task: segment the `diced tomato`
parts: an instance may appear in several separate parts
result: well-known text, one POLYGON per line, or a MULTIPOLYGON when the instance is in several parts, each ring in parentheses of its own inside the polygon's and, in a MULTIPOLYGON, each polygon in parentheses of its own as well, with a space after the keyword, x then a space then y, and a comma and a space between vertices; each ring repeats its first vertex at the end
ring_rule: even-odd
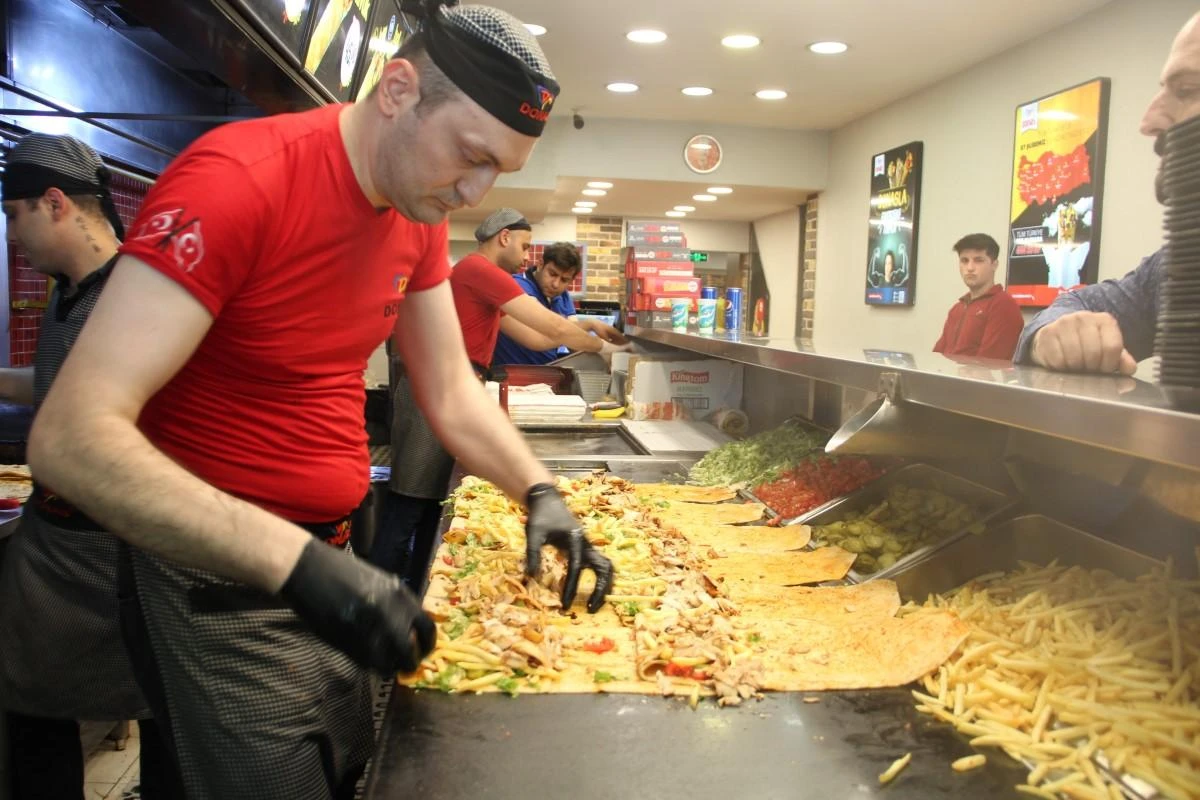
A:
POLYGON ((446 565, 453 566, 454 562, 451 556, 447 555, 442 556, 442 560, 446 565))
POLYGON ((670 661, 665 667, 665 671, 668 676, 677 677, 688 678, 701 681, 709 679, 709 675, 707 672, 691 667, 680 665, 670 661))
POLYGON ((451 606, 455 606, 459 604, 460 600, 456 597, 450 597, 449 599, 449 603, 451 606))
POLYGON ((601 654, 612 650, 616 647, 613 640, 607 637, 604 637, 596 641, 590 641, 583 644, 582 649, 598 654, 601 654))

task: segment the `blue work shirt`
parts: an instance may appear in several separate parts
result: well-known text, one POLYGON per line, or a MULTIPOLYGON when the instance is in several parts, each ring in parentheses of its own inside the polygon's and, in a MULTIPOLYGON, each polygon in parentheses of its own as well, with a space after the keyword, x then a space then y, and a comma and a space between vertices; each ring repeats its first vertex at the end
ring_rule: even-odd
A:
MULTIPOLYGON (((565 347, 543 351, 537 351, 523 346, 501 332, 498 337, 492 360, 492 365, 514 364, 545 365, 569 353, 565 347)), ((568 318, 576 315, 576 309, 568 291, 550 300, 545 297, 533 277, 533 270, 529 270, 513 277, 526 294, 538 300, 542 305, 555 313, 568 318)))

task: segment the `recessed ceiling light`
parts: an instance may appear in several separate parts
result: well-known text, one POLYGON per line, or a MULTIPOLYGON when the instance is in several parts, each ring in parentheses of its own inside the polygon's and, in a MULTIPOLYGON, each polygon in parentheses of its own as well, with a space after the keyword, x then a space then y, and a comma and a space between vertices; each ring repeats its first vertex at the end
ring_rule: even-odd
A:
POLYGON ((687 205, 678 205, 674 207, 674 211, 687 212, 693 212, 697 209, 693 206, 687 205))
POLYGON ((632 93, 638 91, 639 88, 637 84, 626 82, 614 82, 608 84, 606 88, 610 91, 618 93, 632 93))
POLYGON ((664 32, 652 29, 639 29, 627 32, 627 39, 635 43, 648 44, 657 44, 666 40, 667 36, 664 32))
POLYGON ((543 36, 548 30, 543 26, 532 23, 524 23, 524 27, 534 36, 543 36))
POLYGON ((611 182, 601 181, 590 181, 586 184, 588 188, 599 189, 609 189, 613 188, 613 184, 611 182))
POLYGON ((576 200, 574 205, 578 207, 589 208, 593 208, 597 206, 597 203, 594 201, 580 200, 576 200))
POLYGON ((590 213, 594 210, 592 208, 584 207, 572 207, 572 213, 579 214, 583 214, 590 213))
POLYGON ((713 90, 707 87, 693 86, 683 88, 681 91, 684 95, 700 97, 701 96, 708 96, 712 94, 713 90))
POLYGON ((781 100, 787 98, 787 92, 779 89, 764 89, 756 92, 755 96, 760 99, 767 100, 781 100))
POLYGON ((586 196, 597 197, 605 196, 607 193, 607 191, 602 189, 588 188, 589 189, 583 189, 581 193, 586 196))
POLYGON ((725 47, 736 49, 744 49, 756 47, 760 44, 760 39, 754 35, 744 34, 735 34, 724 37, 721 42, 725 47))
POLYGON ((697 194, 693 195, 693 199, 700 202, 713 202, 717 200, 717 196, 710 194, 697 194))
POLYGON ((717 186, 712 187, 708 187, 706 191, 710 194, 717 195, 727 195, 732 193, 733 189, 731 187, 717 186))
POLYGON ((823 41, 810 44, 808 48, 812 53, 831 55, 844 53, 848 48, 848 44, 838 41, 823 41))
POLYGON ((685 212, 674 210, 664 212, 667 217, 678 218, 684 217, 686 216, 685 212))

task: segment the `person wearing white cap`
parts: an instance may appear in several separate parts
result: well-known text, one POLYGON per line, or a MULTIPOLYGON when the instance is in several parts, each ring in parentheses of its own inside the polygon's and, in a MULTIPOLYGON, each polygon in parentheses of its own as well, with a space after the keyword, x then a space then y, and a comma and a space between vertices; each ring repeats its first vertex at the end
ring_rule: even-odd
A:
MULTIPOLYGON (((503 317, 513 327, 513 335, 522 345, 543 350, 560 346, 608 355, 627 346, 622 334, 610 326, 602 326, 593 337, 583 327, 551 311, 524 292, 513 276, 524 266, 532 237, 532 224, 516 209, 502 207, 488 216, 473 232, 479 249, 460 260, 451 273, 450 284, 467 354, 480 379, 486 379, 503 317)), ((455 459, 441 444, 434 430, 415 403, 412 388, 400 363, 393 398, 392 433, 392 470, 385 508, 369 558, 377 566, 400 575, 415 593, 422 594, 435 547, 436 532, 455 459)))
MULTIPOLYGON (((118 624, 117 539, 53 492, 35 471, 33 493, 9 542, 0 575, 0 705, 5 714, 13 799, 81 797, 84 791, 84 768, 78 720, 140 720, 142 751, 142 795, 150 800, 181 794, 123 645, 118 624)), ((0 398, 39 407, 107 283, 114 264, 123 229, 108 188, 108 171, 93 148, 73 137, 35 133, 22 138, 8 154, 1 190, 8 239, 20 249, 36 271, 56 278, 40 328, 33 368, 0 369, 0 398)))
POLYGON ((470 370, 447 281, 447 212, 480 203, 500 173, 523 167, 547 121, 559 88, 537 42, 516 18, 493 7, 424 1, 404 4, 420 23, 360 102, 224 125, 197 139, 161 175, 134 221, 106 289, 35 420, 29 443, 30 464, 54 489, 123 540, 119 555, 122 626, 135 673, 159 724, 168 730, 189 800, 326 800, 351 796, 374 746, 372 671, 388 677, 415 668, 436 643, 436 625, 400 580, 348 552, 349 516, 366 494, 369 479, 363 375, 369 355, 394 331, 418 402, 443 442, 472 468, 528 507, 526 572, 539 574, 544 544, 568 558, 561 600, 571 607, 583 569, 597 574, 588 609, 598 611, 612 588, 612 565, 586 539, 552 478, 470 370))

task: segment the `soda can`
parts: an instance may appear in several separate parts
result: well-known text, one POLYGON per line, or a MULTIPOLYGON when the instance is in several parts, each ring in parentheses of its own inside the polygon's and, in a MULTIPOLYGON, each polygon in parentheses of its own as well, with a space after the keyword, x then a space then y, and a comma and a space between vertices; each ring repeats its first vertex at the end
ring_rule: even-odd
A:
POLYGON ((743 291, 739 288, 727 288, 725 292, 725 327, 726 331, 733 332, 740 331, 741 324, 742 304, 743 291))
POLYGON ((717 299, 718 294, 718 290, 716 287, 706 286, 701 289, 701 299, 717 299))

